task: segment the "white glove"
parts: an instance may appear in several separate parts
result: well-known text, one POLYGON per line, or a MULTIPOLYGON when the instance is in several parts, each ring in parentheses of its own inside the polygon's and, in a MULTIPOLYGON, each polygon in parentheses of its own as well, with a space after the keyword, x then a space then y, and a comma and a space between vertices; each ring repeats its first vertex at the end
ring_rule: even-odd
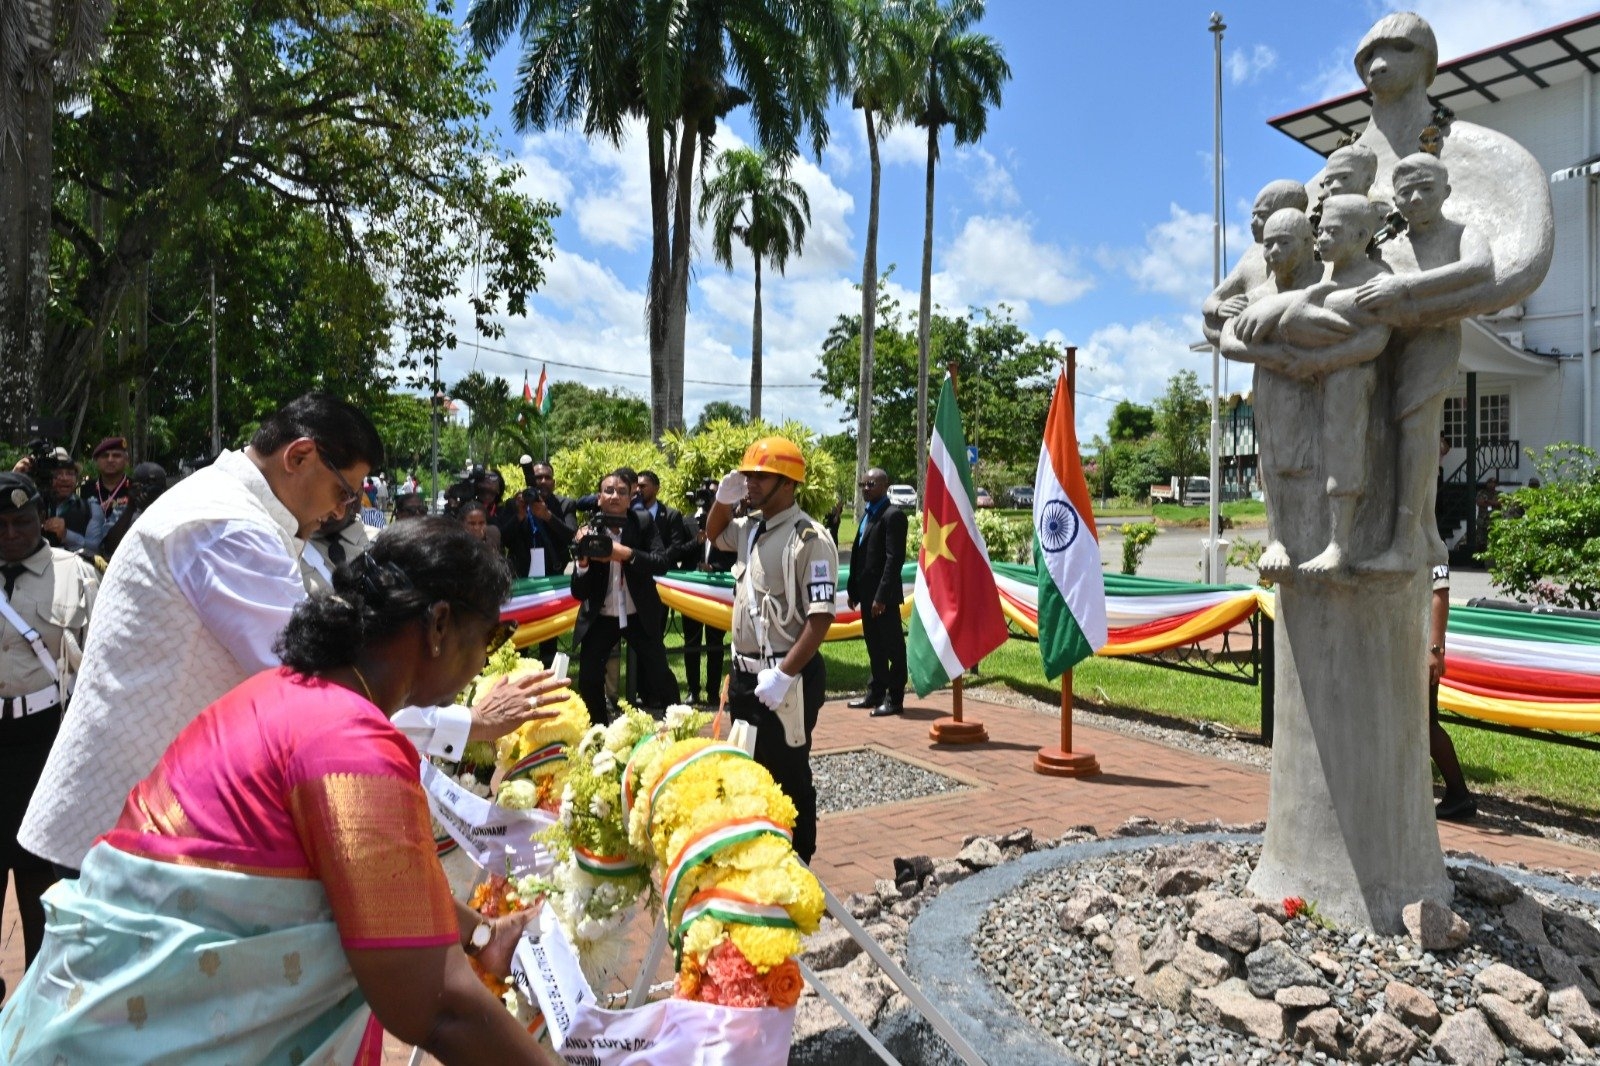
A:
POLYGON ((747 488, 745 475, 738 471, 730 471, 720 482, 716 491, 715 498, 716 502, 730 506, 734 506, 744 498, 747 488))
POLYGON ((762 670, 758 673, 754 694, 768 709, 776 711, 783 702, 790 688, 795 681, 795 677, 784 673, 781 669, 771 667, 762 670))
POLYGON ((527 466, 532 464, 533 460, 531 456, 527 454, 522 454, 519 460, 519 466, 527 466))

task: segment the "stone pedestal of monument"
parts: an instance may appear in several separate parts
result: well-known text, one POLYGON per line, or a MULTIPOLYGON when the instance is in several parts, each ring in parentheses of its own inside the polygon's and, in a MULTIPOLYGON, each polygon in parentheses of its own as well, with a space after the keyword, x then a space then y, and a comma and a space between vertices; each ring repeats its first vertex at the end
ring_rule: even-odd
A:
POLYGON ((1279 589, 1274 652, 1277 671, 1272 779, 1263 854, 1248 887, 1267 900, 1296 896, 1317 902, 1319 911, 1341 928, 1400 932, 1402 907, 1425 897, 1448 904, 1452 890, 1445 871, 1432 804, 1427 736, 1426 642, 1430 581, 1426 571, 1410 575, 1302 577, 1279 589))

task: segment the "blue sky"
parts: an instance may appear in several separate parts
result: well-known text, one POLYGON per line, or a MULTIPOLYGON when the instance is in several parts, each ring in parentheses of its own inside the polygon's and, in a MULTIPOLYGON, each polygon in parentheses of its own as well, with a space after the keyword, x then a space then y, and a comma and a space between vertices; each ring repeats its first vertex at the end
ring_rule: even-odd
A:
MULTIPOLYGON (((949 312, 1005 301, 1030 333, 1079 347, 1078 433, 1084 442, 1104 431, 1111 408, 1122 398, 1149 403, 1178 369, 1193 368, 1209 386, 1211 356, 1187 351, 1199 334, 1198 307, 1212 282, 1213 45, 1207 18, 1216 5, 1185 1, 1088 4, 1062 0, 991 0, 982 28, 1002 45, 1014 75, 980 145, 953 150, 946 131, 936 193, 933 297, 949 312)), ((491 60, 494 123, 506 152, 526 170, 522 188, 559 204, 556 257, 526 319, 508 320, 505 338, 478 342, 464 313, 458 350, 446 356, 442 377, 453 382, 474 366, 520 385, 525 369, 535 381, 545 359, 552 379, 622 387, 648 398, 648 352, 642 315, 649 250, 648 184, 642 139, 630 136, 618 149, 568 130, 517 132, 509 116, 517 53, 515 41, 491 60)), ((1317 156, 1266 125, 1266 119, 1359 87, 1350 59, 1362 34, 1384 12, 1409 8, 1431 21, 1445 60, 1587 14, 1593 0, 1430 0, 1410 5, 1361 0, 1312 6, 1259 0, 1226 0, 1223 57, 1225 196, 1230 261, 1245 247, 1250 202, 1261 185, 1278 177, 1308 178, 1320 168, 1317 156)), ((811 376, 823 339, 838 315, 857 310, 867 199, 866 144, 860 114, 840 105, 831 113, 832 142, 820 160, 805 158, 795 171, 811 197, 812 221, 803 252, 782 276, 764 271, 765 413, 769 419, 798 418, 828 433, 840 429, 842 410, 826 403, 811 376)), ((713 262, 703 235, 692 282, 686 346, 686 420, 713 398, 747 404, 752 272, 747 258, 731 274, 713 262)), ((885 140, 879 264, 896 264, 891 288, 913 316, 917 302, 922 236, 925 132, 908 126, 885 140)), ((718 133, 718 147, 743 145, 749 127, 738 112, 718 133)), ((1233 392, 1248 389, 1248 377, 1235 369, 1227 383, 1233 392)))

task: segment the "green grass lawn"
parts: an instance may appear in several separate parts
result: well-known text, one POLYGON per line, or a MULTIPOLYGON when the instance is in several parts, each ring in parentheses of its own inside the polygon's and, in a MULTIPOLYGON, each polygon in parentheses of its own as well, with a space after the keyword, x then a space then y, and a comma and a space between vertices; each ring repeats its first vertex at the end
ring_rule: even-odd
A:
MULTIPOLYGON (((1151 509, 1157 522, 1166 525, 1193 527, 1203 527, 1209 522, 1209 509, 1204 506, 1186 506, 1175 504, 1157 503, 1151 509)), ((1264 502, 1253 500, 1238 500, 1222 503, 1220 510, 1222 516, 1230 520, 1236 525, 1264 524, 1266 514, 1264 502)))
MULTIPOLYGON (((1260 735, 1260 689, 1253 686, 1165 669, 1130 660, 1094 657, 1079 664, 1073 672, 1074 700, 1114 715, 1151 715, 1175 723, 1207 721, 1225 725, 1243 734, 1260 735)), ((1471 788, 1512 799, 1541 801, 1586 816, 1600 817, 1600 752, 1447 724, 1471 788)), ((1036 644, 1015 637, 981 662, 979 670, 968 678, 969 691, 1002 686, 1052 704, 1059 702, 1059 682, 1046 682, 1036 644)), ((855 639, 824 644, 829 692, 835 695, 865 690, 869 675, 864 643, 855 639)), ((673 631, 667 639, 671 664, 682 685, 681 632, 673 631)))

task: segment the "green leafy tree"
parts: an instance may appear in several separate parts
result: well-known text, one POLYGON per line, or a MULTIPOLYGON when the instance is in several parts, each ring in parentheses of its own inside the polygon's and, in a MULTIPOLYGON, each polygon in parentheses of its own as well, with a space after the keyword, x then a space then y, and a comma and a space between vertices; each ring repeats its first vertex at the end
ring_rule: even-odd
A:
POLYGON ((238 406, 269 407, 303 386, 328 387, 362 399, 381 392, 396 372, 416 383, 455 339, 449 304, 463 275, 478 278, 470 297, 483 335, 498 335, 500 314, 521 314, 552 250, 551 207, 516 193, 517 171, 501 164, 482 124, 488 87, 480 57, 459 55, 454 23, 423 0, 348 0, 334 18, 313 5, 255 5, 244 0, 125 0, 117 5, 103 60, 81 83, 82 107, 57 115, 54 290, 41 391, 46 410, 81 411, 88 395, 113 382, 190 403, 208 386, 209 332, 215 320, 223 379, 246 392, 224 415, 224 437, 249 417, 238 406), (159 337, 154 325, 171 321, 196 327, 159 337), (264 391, 253 393, 243 367, 259 367, 264 391), (212 316, 208 289, 214 273, 219 304, 212 316))
POLYGON ((1478 557, 1486 561, 1495 584, 1521 600, 1592 611, 1600 609, 1600 453, 1578 444, 1563 443, 1548 447, 1534 461, 1541 483, 1538 487, 1522 487, 1503 497, 1503 509, 1489 527, 1486 550, 1478 557))
POLYGON ((661 447, 672 469, 662 472, 662 490, 671 499, 683 500, 685 492, 706 480, 717 480, 739 465, 748 446, 761 437, 776 435, 786 437, 798 446, 806 462, 806 481, 797 492, 797 499, 804 511, 819 518, 830 510, 838 498, 839 468, 819 434, 802 423, 793 420, 777 426, 756 420, 740 426, 716 420, 692 435, 674 431, 662 436, 661 447))
POLYGON ((750 413, 742 406, 730 401, 714 400, 705 405, 691 432, 698 433, 707 427, 710 423, 718 421, 725 422, 735 426, 743 425, 751 420, 750 413))
POLYGON ((1180 494, 1186 492, 1188 476, 1201 472, 1207 455, 1207 436, 1210 414, 1209 403, 1194 371, 1182 370, 1169 379, 1167 390, 1155 403, 1156 427, 1162 442, 1164 465, 1180 478, 1180 494))
POLYGON ((465 403, 471 411, 471 419, 467 430, 470 458, 488 463, 500 458, 496 448, 497 439, 514 420, 517 413, 508 382, 501 376, 491 377, 475 369, 448 390, 450 396, 465 403))
POLYGON ((1160 437, 1151 436, 1138 440, 1119 442, 1108 447, 1109 487, 1116 496, 1136 501, 1148 498, 1150 486, 1161 480, 1165 469, 1164 443, 1160 437))
MULTIPOLYGON (((941 365, 955 367, 958 376, 957 399, 969 442, 978 446, 982 459, 1004 466, 1031 469, 1037 458, 1053 382, 1050 375, 1061 353, 1054 345, 1031 337, 1013 321, 1008 307, 977 310, 965 317, 934 316, 929 332, 941 365)), ((917 338, 896 301, 881 298, 877 316, 872 461, 896 480, 915 480, 917 456, 918 380, 917 338)), ((815 376, 821 381, 823 394, 844 406, 846 424, 855 421, 858 392, 857 368, 861 341, 859 316, 840 315, 825 341, 815 376)))
POLYGON ((550 384, 551 412, 544 416, 531 416, 519 424, 509 425, 505 432, 527 454, 543 455, 546 437, 551 448, 558 450, 574 446, 585 439, 636 442, 650 440, 650 412, 648 404, 635 394, 619 388, 594 388, 575 381, 558 381, 550 384))
POLYGON ((663 495, 668 494, 670 477, 665 455, 646 439, 628 441, 614 440, 586 440, 558 451, 551 457, 558 492, 576 498, 596 493, 601 478, 624 465, 636 470, 655 469, 663 478, 663 495))
POLYGON ((1149 436, 1155 432, 1155 411, 1150 406, 1138 404, 1125 399, 1118 402, 1111 415, 1108 426, 1108 434, 1112 442, 1132 441, 1139 440, 1149 436))
POLYGON ((786 174, 787 166, 782 159, 745 147, 723 152, 718 158, 718 172, 705 184, 698 214, 702 224, 710 217, 714 258, 731 272, 733 268, 733 246, 735 239, 750 252, 754 265, 754 292, 751 357, 750 418, 761 419, 762 355, 762 264, 768 260, 782 275, 790 256, 802 253, 806 227, 810 221, 809 199, 803 188, 786 174))
MULTIPOLYGON (((869 201, 861 283, 861 318, 856 438, 855 477, 857 483, 871 465, 869 451, 872 435, 878 270, 877 250, 881 193, 881 164, 879 138, 906 114, 916 82, 915 41, 911 33, 905 4, 888 0, 841 0, 850 42, 849 60, 840 89, 850 97, 852 107, 862 112, 869 154, 869 201)), ((858 510, 861 502, 858 492, 854 494, 858 510)))
POLYGON ((629 119, 643 122, 649 167, 652 245, 645 318, 650 345, 652 435, 683 426, 684 345, 693 235, 693 195, 697 164, 709 157, 717 124, 736 107, 748 106, 755 139, 763 151, 782 156, 794 153, 807 130, 813 152, 820 153, 827 140, 826 106, 844 59, 844 29, 834 0, 688 0, 667 4, 628 0, 474 0, 466 20, 477 48, 493 52, 518 33, 523 46, 512 112, 519 130, 580 123, 585 133, 619 143, 629 119))
POLYGON ((998 43, 988 36, 971 30, 984 16, 985 0, 912 0, 911 27, 917 41, 918 87, 909 109, 916 124, 927 130, 925 209, 918 338, 917 445, 916 469, 919 488, 924 476, 928 430, 928 388, 932 313, 931 298, 935 177, 941 128, 950 125, 956 145, 976 143, 986 132, 988 109, 1001 105, 1002 87, 1012 74, 998 43))

